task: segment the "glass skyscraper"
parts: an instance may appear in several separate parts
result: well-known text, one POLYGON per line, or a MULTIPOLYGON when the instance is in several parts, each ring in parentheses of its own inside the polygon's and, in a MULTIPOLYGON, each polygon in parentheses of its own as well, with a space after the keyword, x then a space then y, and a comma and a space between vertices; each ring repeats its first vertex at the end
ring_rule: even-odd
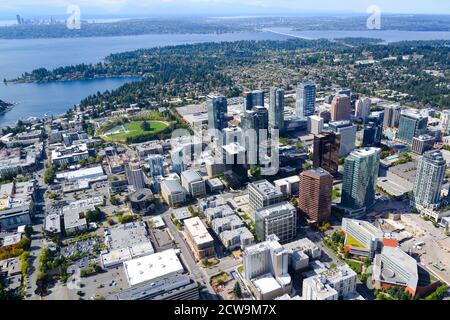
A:
POLYGON ((275 129, 283 130, 284 126, 284 93, 285 93, 283 89, 275 88, 274 87, 270 89, 269 104, 269 127, 275 129))
POLYGON ((206 100, 208 116, 208 129, 215 129, 220 131, 227 127, 227 122, 226 115, 228 110, 227 107, 227 99, 222 95, 209 94, 206 100))
POLYGON ((302 118, 310 116, 314 114, 315 110, 316 89, 316 85, 311 82, 305 82, 298 85, 296 92, 296 116, 302 118))
POLYGON ((375 192, 379 168, 380 152, 380 148, 361 148, 353 151, 345 160, 345 166, 343 179, 341 203, 344 207, 355 209, 359 209, 373 205, 375 197, 375 192))
POLYGON ((425 134, 427 130, 428 118, 421 115, 418 111, 409 110, 402 113, 400 117, 399 124, 398 139, 406 143, 411 144, 414 137, 425 134))

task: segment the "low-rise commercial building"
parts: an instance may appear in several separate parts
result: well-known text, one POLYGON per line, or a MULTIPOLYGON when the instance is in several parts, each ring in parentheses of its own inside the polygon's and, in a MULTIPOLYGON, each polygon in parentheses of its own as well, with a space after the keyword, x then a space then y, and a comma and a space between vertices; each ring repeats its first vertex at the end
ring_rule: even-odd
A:
POLYGON ((184 273, 184 269, 174 249, 171 249, 127 261, 123 263, 125 272, 129 285, 133 286, 148 282, 152 282, 172 276, 184 273))
POLYGON ((234 250, 239 248, 243 250, 248 246, 253 244, 255 241, 253 234, 245 227, 240 227, 240 228, 229 230, 224 231, 220 233, 219 237, 222 243, 227 250, 234 250))
POLYGON ((124 300, 128 301, 133 300, 200 300, 198 285, 192 278, 187 275, 176 274, 162 279, 151 282, 145 282, 141 284, 133 286, 132 288, 124 290, 117 294, 107 297, 108 300, 124 300))
POLYGON ((36 181, 32 180, 24 182, 17 182, 7 183, 0 186, 0 228, 3 230, 9 230, 16 229, 18 226, 31 224, 31 220, 34 215, 35 207, 36 181))
POLYGON ((106 230, 105 243, 109 251, 104 253, 101 256, 103 266, 107 268, 116 266, 126 261, 154 253, 154 249, 153 249, 145 222, 139 221, 114 226, 106 230))
POLYGON ((68 234, 87 229, 88 226, 87 221, 85 216, 87 212, 91 210, 95 210, 95 206, 99 206, 104 204, 104 197, 94 197, 92 198, 83 199, 75 201, 66 206, 62 207, 61 212, 62 217, 63 215, 63 220, 65 232, 68 234))
POLYGON ((192 197, 201 197, 206 195, 206 189, 205 182, 197 172, 193 170, 189 170, 181 172, 181 178, 182 186, 189 192, 192 197))
POLYGON ((318 259, 321 257, 322 251, 320 247, 307 238, 303 238, 289 243, 284 244, 283 247, 290 252, 289 255, 289 264, 291 268, 295 271, 299 271, 307 268, 310 261, 318 259))
POLYGON ((138 190, 130 194, 129 197, 130 205, 131 209, 134 213, 143 214, 149 214, 154 205, 153 206, 153 201, 154 197, 153 194, 150 189, 138 189, 138 190))
POLYGON ((375 287, 379 289, 392 286, 395 287, 402 287, 413 296, 415 296, 419 279, 417 261, 398 247, 389 247, 385 246, 380 253, 375 255, 372 280, 375 287))
POLYGON ((173 207, 179 205, 180 205, 186 201, 186 195, 185 191, 182 186, 181 186, 177 180, 163 180, 161 183, 161 193, 163 198, 167 203, 169 206, 173 207))
POLYGON ((184 227, 185 225, 184 233, 187 241, 193 252, 196 259, 199 260, 210 257, 214 256, 215 252, 214 245, 214 241, 212 237, 209 233, 207 229, 202 222, 199 217, 194 217, 189 219, 184 220, 184 227))
POLYGON ((303 280, 303 291, 302 298, 305 300, 338 300, 338 298, 346 296, 356 290, 356 286, 357 274, 347 265, 341 265, 327 270, 315 276, 307 278, 303 280))
POLYGON ((51 158, 52 164, 59 165, 66 164, 66 165, 78 163, 81 160, 87 160, 89 156, 89 152, 87 144, 78 144, 80 145, 75 145, 67 147, 66 146, 62 146, 52 150, 51 154, 51 158))
POLYGON ((61 234, 61 216, 58 214, 47 214, 45 218, 44 230, 47 235, 51 237, 53 236, 57 236, 61 234))

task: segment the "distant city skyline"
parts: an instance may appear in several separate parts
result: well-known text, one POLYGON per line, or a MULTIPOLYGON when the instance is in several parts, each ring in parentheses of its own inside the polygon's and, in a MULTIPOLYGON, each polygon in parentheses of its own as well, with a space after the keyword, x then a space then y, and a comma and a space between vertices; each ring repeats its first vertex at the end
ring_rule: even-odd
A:
POLYGON ((75 4, 80 6, 82 13, 90 15, 135 15, 146 16, 169 15, 207 15, 211 16, 250 15, 278 15, 282 14, 291 15, 326 13, 366 13, 367 8, 372 5, 378 5, 383 13, 426 14, 450 14, 450 1, 430 0, 426 1, 418 0, 400 0, 396 1, 380 0, 348 0, 341 2, 329 0, 317 0, 313 2, 300 0, 17 0, 13 2, 8 0, 0 0, 0 18, 6 18, 16 14, 37 16, 42 15, 65 15, 66 8, 70 5, 75 4))

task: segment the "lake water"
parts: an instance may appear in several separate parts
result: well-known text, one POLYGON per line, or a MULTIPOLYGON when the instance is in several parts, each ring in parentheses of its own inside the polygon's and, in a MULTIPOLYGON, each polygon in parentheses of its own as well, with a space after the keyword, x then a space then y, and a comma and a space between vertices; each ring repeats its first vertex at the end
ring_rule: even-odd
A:
POLYGON ((402 41, 410 41, 443 40, 450 40, 450 32, 420 31, 410 31, 388 30, 376 30, 354 31, 334 31, 330 30, 306 31, 296 31, 289 28, 271 28, 265 30, 277 34, 307 39, 327 39, 350 38, 368 38, 381 39, 386 43, 402 41))
MULTIPOLYGON (((19 76, 24 72, 43 67, 50 69, 62 66, 83 63, 95 63, 101 61, 109 54, 143 48, 215 41, 216 42, 246 40, 282 40, 288 37, 270 33, 246 33, 220 34, 195 34, 151 35, 114 37, 80 38, 48 39, 0 40, 0 79, 11 79, 19 76)), ((37 84, 0 84, 0 99, 9 102, 18 102, 19 104, 0 118, 0 127, 13 124, 18 120, 34 116, 40 117, 46 114, 61 114, 74 105, 79 103, 82 98, 94 93, 114 89, 127 82, 136 79, 115 78, 113 79, 101 79, 81 81, 72 81, 37 84)))
MULTIPOLYGON (((214 42, 245 40, 282 40, 291 37, 298 37, 310 39, 327 38, 359 37, 380 38, 387 42, 406 40, 450 40, 450 32, 388 31, 384 30, 364 31, 295 31, 285 28, 273 28, 271 32, 253 32, 226 34, 178 34, 85 38, 0 40, 0 80, 18 77, 24 72, 43 67, 50 69, 62 66, 83 63, 95 63, 100 61, 109 54, 114 53, 152 47, 216 41, 214 42)), ((116 78, 112 79, 101 79, 81 81, 73 81, 39 84, 24 84, 8 85, 0 84, 0 99, 11 102, 20 103, 0 118, 0 127, 13 124, 18 120, 34 116, 40 117, 46 114, 60 114, 79 102, 83 98, 98 91, 112 90, 127 82, 135 79, 116 78)))
POLYGON ((139 81, 139 78, 109 78, 103 79, 55 82, 45 83, 36 83, 0 85, 0 96, 2 100, 20 103, 0 117, 0 127, 16 123, 20 119, 24 120, 30 117, 41 117, 52 114, 57 115, 63 113, 89 95, 108 90, 116 89, 126 82, 133 81, 139 81))

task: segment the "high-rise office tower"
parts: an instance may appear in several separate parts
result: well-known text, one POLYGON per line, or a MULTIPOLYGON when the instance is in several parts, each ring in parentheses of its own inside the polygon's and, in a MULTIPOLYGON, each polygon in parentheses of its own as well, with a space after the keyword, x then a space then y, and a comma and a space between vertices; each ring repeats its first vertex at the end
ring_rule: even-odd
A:
POLYGON ((350 98, 346 95, 339 95, 334 97, 332 102, 331 109, 331 120, 334 121, 350 120, 351 116, 351 102, 350 98))
POLYGON ((331 212, 332 191, 333 185, 333 178, 330 173, 320 168, 306 170, 300 174, 299 197, 299 209, 300 213, 306 216, 311 223, 320 223, 329 219, 331 212))
POLYGON ((353 151, 355 147, 356 136, 357 126, 353 125, 351 121, 348 120, 329 122, 329 128, 331 132, 339 133, 341 137, 340 140, 340 148, 339 155, 344 156, 348 155, 352 151, 353 151))
POLYGON ((302 118, 307 117, 313 115, 315 111, 316 89, 316 85, 311 82, 306 82, 299 84, 296 90, 296 116, 302 118))
POLYGON ((246 110, 252 110, 254 107, 259 106, 264 106, 264 102, 265 94, 263 90, 255 90, 251 91, 246 91, 243 93, 244 101, 244 114, 246 110))
POLYGON ((246 91, 242 94, 243 96, 244 102, 243 109, 244 114, 246 110, 252 110, 253 106, 252 95, 251 91, 246 91))
POLYGON ((425 134, 427 131, 428 117, 423 116, 416 110, 407 110, 402 112, 399 122, 399 129, 397 138, 402 141, 406 143, 411 144, 414 137, 425 134))
POLYGON ((374 203, 376 186, 379 168, 380 152, 380 148, 361 148, 353 151, 345 160, 341 202, 344 207, 355 209, 360 209, 369 207, 374 203))
POLYGON ((441 200, 440 195, 443 180, 445 176, 446 166, 446 162, 442 155, 441 151, 437 150, 432 150, 424 153, 418 163, 415 183, 413 192, 414 194, 414 200, 415 204, 424 208, 435 208, 439 206, 441 200))
POLYGON ((384 122, 383 126, 386 128, 397 128, 399 125, 399 121, 401 113, 401 106, 399 105, 394 105, 396 104, 392 105, 385 106, 384 111, 384 122))
POLYGON ((313 168, 321 168, 329 172, 330 174, 335 175, 338 173, 339 160, 340 140, 340 135, 333 132, 329 132, 318 135, 314 137, 313 162, 313 168))
POLYGON ((243 119, 242 120, 242 127, 244 130, 245 143, 245 147, 247 152, 247 159, 249 164, 255 164, 259 163, 261 159, 259 154, 261 145, 264 141, 261 140, 261 137, 268 138, 268 111, 265 107, 261 106, 256 106, 250 111, 246 111, 243 119))
POLYGON ((222 95, 211 94, 207 96, 206 101, 208 116, 208 129, 212 129, 221 130, 227 127, 228 123, 226 117, 228 109, 227 108, 227 99, 222 95))
POLYGON ((140 162, 137 160, 133 160, 128 163, 126 167, 126 174, 127 180, 129 185, 132 185, 135 189, 136 190, 140 189, 145 188, 145 184, 144 175, 140 165, 140 162))
POLYGON ((371 100, 368 98, 361 98, 363 99, 358 99, 355 104, 355 116, 365 121, 365 119, 369 116, 370 112, 371 100))
POLYGON ((383 127, 384 112, 374 112, 369 115, 366 120, 366 124, 364 125, 363 134, 363 142, 362 146, 365 147, 379 146, 381 142, 383 127))
POLYGON ((270 108, 269 109, 269 127, 275 129, 282 131, 284 127, 284 90, 282 89, 272 87, 270 88, 269 103, 270 108))
POLYGON ((260 106, 264 106, 264 99, 265 95, 263 90, 255 90, 253 91, 252 92, 252 106, 255 107, 260 106))

